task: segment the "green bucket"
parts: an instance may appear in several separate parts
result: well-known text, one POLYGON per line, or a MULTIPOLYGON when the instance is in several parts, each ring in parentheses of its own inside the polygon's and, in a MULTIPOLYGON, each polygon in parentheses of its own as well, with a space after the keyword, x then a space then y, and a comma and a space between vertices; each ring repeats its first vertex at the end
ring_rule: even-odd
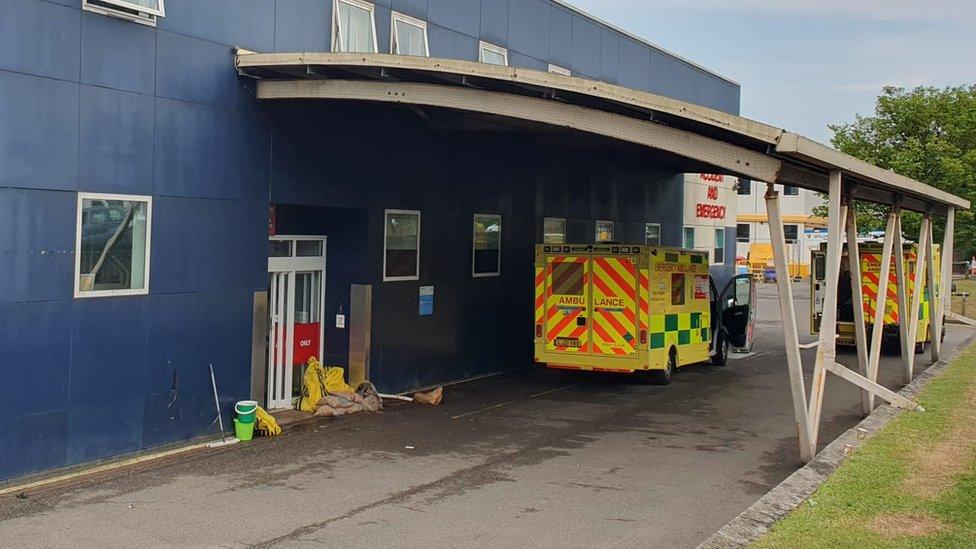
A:
POLYGON ((235 418, 234 421, 235 433, 238 439, 242 441, 249 441, 253 438, 254 426, 254 422, 242 422, 235 418))
POLYGON ((256 401, 250 400, 236 402, 235 409, 238 420, 243 423, 252 423, 255 421, 256 411, 258 405, 256 401))

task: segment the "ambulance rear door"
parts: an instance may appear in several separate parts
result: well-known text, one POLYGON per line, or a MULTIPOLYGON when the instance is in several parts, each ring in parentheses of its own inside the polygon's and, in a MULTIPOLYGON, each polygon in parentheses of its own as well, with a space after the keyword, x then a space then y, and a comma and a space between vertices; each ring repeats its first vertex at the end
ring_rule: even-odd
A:
POLYGON ((638 264, 639 246, 614 246, 596 246, 591 259, 590 276, 592 307, 591 330, 591 354, 612 357, 632 357, 638 353, 638 325, 639 311, 638 307, 639 275, 638 264))
POLYGON ((819 334, 820 323, 823 313, 823 308, 826 285, 826 255, 825 251, 819 250, 813 250, 811 254, 810 321, 810 333, 815 335, 819 334))
POLYGON ((545 349, 549 352, 560 352, 572 354, 588 354, 590 330, 589 322, 591 317, 590 298, 590 255, 588 246, 562 247, 554 246, 563 250, 546 255, 545 280, 545 301, 546 305, 545 332, 546 336, 545 349))

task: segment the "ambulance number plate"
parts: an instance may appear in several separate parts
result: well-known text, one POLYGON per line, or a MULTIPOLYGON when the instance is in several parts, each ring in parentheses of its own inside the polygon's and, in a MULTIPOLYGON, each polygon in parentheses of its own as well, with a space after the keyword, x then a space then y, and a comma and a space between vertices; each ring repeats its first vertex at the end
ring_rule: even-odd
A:
POLYGON ((581 341, 577 338, 571 338, 557 337, 554 341, 555 346, 560 347, 570 347, 577 348, 581 347, 581 341))

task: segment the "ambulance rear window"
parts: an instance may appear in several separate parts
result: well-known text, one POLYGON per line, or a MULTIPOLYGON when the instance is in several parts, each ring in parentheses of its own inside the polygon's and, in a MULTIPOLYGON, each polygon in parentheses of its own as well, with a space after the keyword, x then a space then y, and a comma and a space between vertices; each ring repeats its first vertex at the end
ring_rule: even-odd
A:
POLYGON ((582 263, 570 262, 561 262, 552 264, 552 270, 551 285, 553 294, 560 295, 583 295, 584 287, 584 266, 582 263))

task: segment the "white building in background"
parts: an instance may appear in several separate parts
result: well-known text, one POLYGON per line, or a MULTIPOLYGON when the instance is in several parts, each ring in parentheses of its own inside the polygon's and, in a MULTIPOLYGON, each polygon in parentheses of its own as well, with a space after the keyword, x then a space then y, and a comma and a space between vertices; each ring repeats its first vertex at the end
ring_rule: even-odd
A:
MULTIPOLYGON (((775 185, 775 189, 779 192, 790 268, 794 276, 805 277, 809 275, 810 250, 817 248, 826 240, 826 219, 814 216, 813 209, 823 204, 823 198, 817 192, 791 186, 775 185)), ((751 264, 772 260, 769 228, 764 197, 767 184, 740 178, 737 188, 737 210, 735 236, 739 255, 747 258, 751 264)))
POLYGON ((682 247, 708 252, 712 273, 716 280, 723 280, 733 274, 736 259, 735 226, 737 214, 736 178, 713 174, 684 174, 684 205, 682 241, 682 247))

